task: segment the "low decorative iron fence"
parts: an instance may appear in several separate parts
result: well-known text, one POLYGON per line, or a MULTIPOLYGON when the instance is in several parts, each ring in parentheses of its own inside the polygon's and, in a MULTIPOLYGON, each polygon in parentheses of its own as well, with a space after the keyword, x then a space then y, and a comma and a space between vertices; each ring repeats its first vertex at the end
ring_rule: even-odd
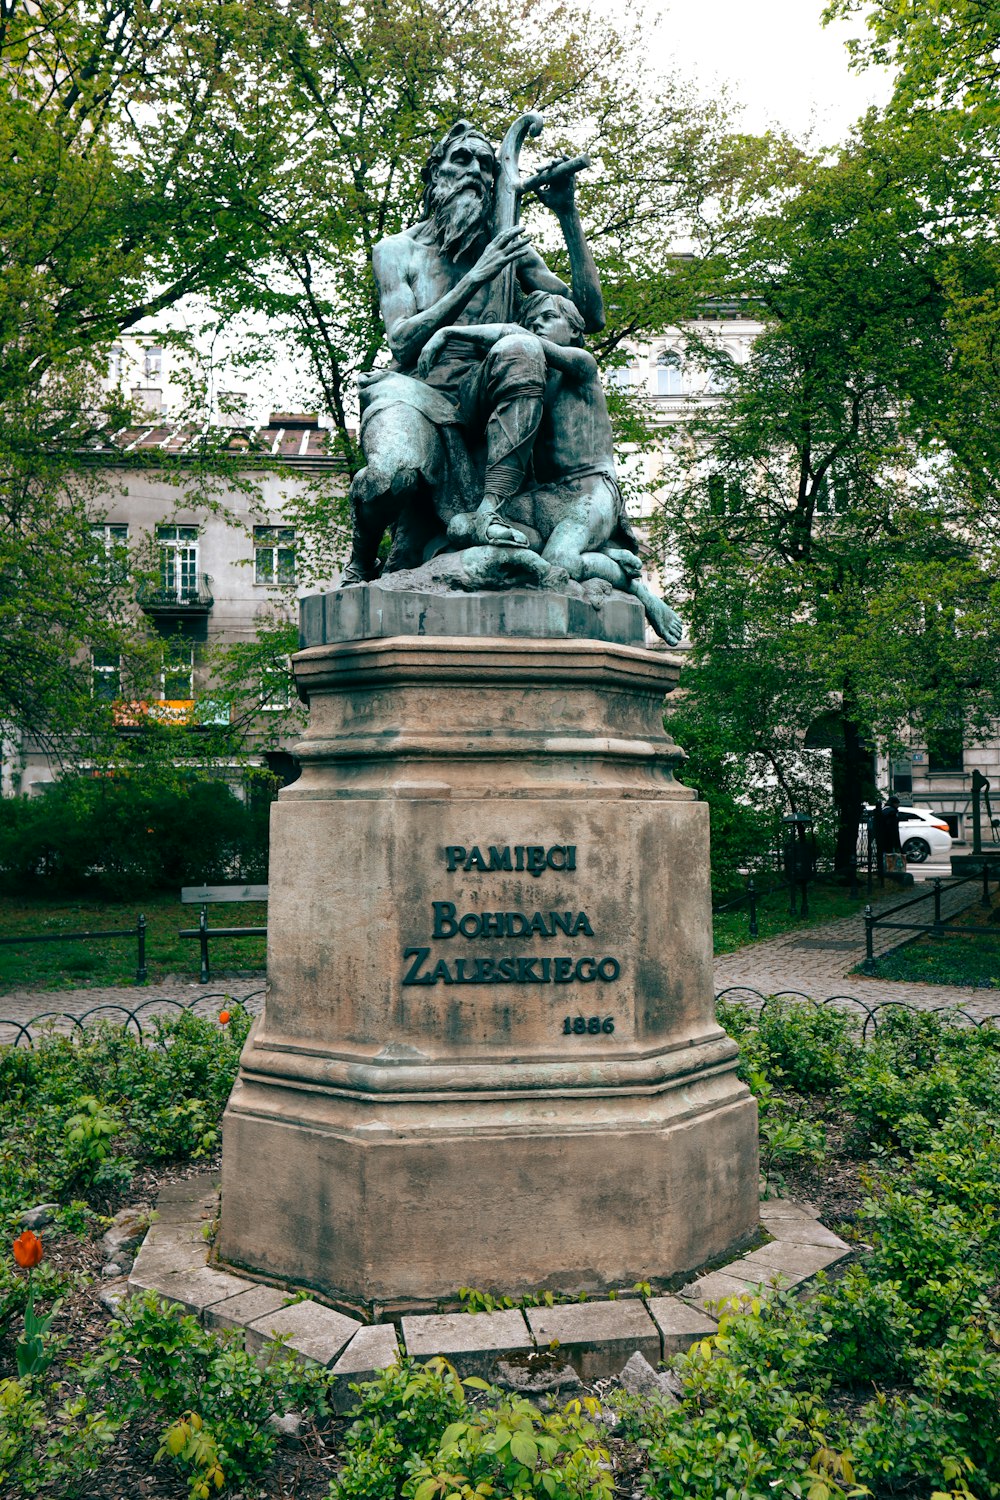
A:
POLYGON ((769 1005, 790 1002, 812 1005, 817 1008, 832 1006, 855 1008, 864 1019, 860 1021, 862 1040, 867 1040, 869 1035, 877 1033, 880 1014, 897 1010, 950 1016, 977 1029, 988 1024, 1000 1024, 1000 1011, 977 1017, 963 1007, 953 1005, 927 1006, 910 1001, 893 999, 871 1003, 854 996, 844 994, 818 998, 810 996, 803 992, 788 990, 768 995, 748 986, 730 986, 716 994, 714 1001, 744 1004, 763 1013, 769 1005))
POLYGON ((103 1002, 81 1013, 51 1010, 38 1013, 25 1021, 0 1016, 0 1045, 33 1045, 35 1031, 67 1031, 71 1035, 85 1036, 88 1024, 109 1021, 126 1029, 134 1027, 138 1037, 143 1040, 151 1034, 150 1022, 177 1012, 218 1012, 237 1003, 256 1016, 262 1008, 266 989, 262 987, 241 998, 225 991, 198 994, 187 1001, 164 996, 153 996, 133 1008, 114 1002, 103 1002))
MULTIPOLYGON (((141 1040, 150 1034, 149 1021, 176 1012, 216 1011, 237 1004, 256 1016, 262 1010, 266 989, 262 987, 242 997, 223 991, 197 995, 189 1000, 177 1000, 167 997, 152 997, 134 1008, 114 1003, 103 1003, 79 1014, 54 1010, 41 1012, 24 1021, 0 1017, 0 1045, 33 1045, 35 1031, 49 1031, 61 1026, 72 1035, 85 1037, 88 1024, 110 1019, 109 1013, 123 1017, 122 1027, 133 1027, 141 1040), (14 1037, 4 1036, 2 1028, 8 1028, 14 1037), (146 1030, 143 1026, 143 1012, 152 1012, 145 1016, 146 1030)), ((834 1006, 855 1008, 859 1012, 862 1040, 877 1032, 880 1014, 900 1009, 950 1016, 975 1028, 1000 1022, 1000 1011, 977 1017, 962 1007, 947 1005, 930 1007, 905 1000, 889 1000, 872 1003, 848 994, 817 998, 800 991, 788 990, 769 995, 748 986, 730 986, 715 994, 715 1001, 744 1004, 763 1013, 770 1005, 791 1002, 821 1007, 834 1006)))

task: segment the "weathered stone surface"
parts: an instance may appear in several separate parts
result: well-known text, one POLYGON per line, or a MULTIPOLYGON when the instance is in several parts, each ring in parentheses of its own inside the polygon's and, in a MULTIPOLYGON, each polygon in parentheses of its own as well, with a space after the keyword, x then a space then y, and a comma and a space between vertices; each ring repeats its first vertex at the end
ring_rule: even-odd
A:
POLYGON ((116 1316, 121 1303, 129 1297, 130 1291, 127 1286, 121 1284, 116 1286, 103 1288, 98 1294, 98 1300, 111 1316, 116 1316))
POLYGON ((767 1222, 768 1231, 776 1241, 793 1244, 821 1246, 848 1252, 850 1248, 845 1241, 824 1226, 819 1221, 811 1219, 777 1218, 767 1222))
POLYGON ((284 1414, 272 1413, 267 1419, 265 1425, 281 1439, 293 1445, 297 1445, 305 1426, 305 1418, 301 1413, 289 1412, 284 1414))
POLYGON ((150 1222, 150 1208, 133 1207, 121 1210, 114 1218, 101 1240, 101 1249, 109 1256, 128 1251, 137 1246, 142 1241, 150 1222))
POLYGON ((389 1323, 361 1327, 354 1335, 344 1352, 331 1367, 331 1374, 338 1376, 349 1376, 363 1379, 398 1362, 399 1358, 399 1348, 394 1327, 389 1323))
POLYGON ((209 1206, 218 1196, 220 1181, 215 1175, 201 1174, 188 1178, 175 1180, 164 1184, 159 1190, 157 1198, 157 1209, 161 1212, 168 1204, 181 1204, 196 1205, 200 1207, 209 1206))
POLYGON ((218 1246, 223 1259, 355 1301, 437 1300, 464 1286, 597 1292, 697 1266, 743 1242, 758 1224, 755 1105, 735 1073, 735 1047, 713 1021, 707 809, 671 777, 679 753, 662 729, 662 697, 678 670, 667 654, 591 640, 413 635, 313 647, 296 658, 297 685, 311 703, 301 779, 283 790, 272 817, 268 1004, 246 1048, 223 1128, 223 1202, 218 1246), (585 914, 587 926, 516 936, 434 937, 435 901, 463 914, 585 914), (572 870, 561 856, 537 876, 518 868, 447 867, 446 848, 529 848, 575 850, 572 870), (608 957, 607 979, 543 977, 542 964, 608 957), (449 969, 449 979, 414 974, 421 947, 449 969))
POLYGON ((287 1346, 302 1358, 325 1366, 333 1363, 357 1331, 363 1326, 357 1321, 308 1299, 255 1320, 246 1327, 247 1348, 261 1348, 265 1341, 285 1335, 287 1346))
POLYGON ((750 1295, 754 1292, 754 1284, 731 1273, 733 1267, 728 1267, 723 1271, 713 1272, 699 1278, 681 1288, 678 1294, 681 1298, 713 1312, 716 1304, 732 1298, 750 1295))
POLYGON ((407 1354, 423 1360, 439 1354, 445 1356, 461 1374, 476 1374, 488 1378, 499 1354, 531 1350, 534 1344, 523 1313, 515 1308, 493 1312, 406 1316, 401 1319, 402 1335, 407 1354))
POLYGON ((791 1218, 817 1220, 819 1212, 815 1205, 804 1200, 780 1199, 771 1199, 760 1203, 760 1218, 767 1225, 773 1219, 791 1218))
POLYGON ((701 1308, 690 1304, 679 1297, 663 1296, 648 1299, 647 1306, 661 1336, 661 1355, 665 1359, 676 1353, 686 1351, 697 1339, 716 1332, 717 1322, 701 1308))
POLYGON ((138 1260, 129 1279, 129 1292, 133 1293, 138 1290, 151 1289, 166 1301, 180 1305, 183 1310, 200 1317, 206 1308, 251 1288, 250 1282, 203 1265, 195 1269, 166 1272, 159 1270, 151 1274, 140 1271, 138 1260))
POLYGON ((334 1411, 345 1412, 356 1400, 350 1387, 375 1378, 379 1372, 398 1362, 399 1350, 394 1327, 388 1324, 361 1327, 354 1335, 349 1345, 329 1369, 334 1378, 330 1388, 329 1398, 334 1411))
POLYGON ((36 1205, 22 1212, 19 1218, 19 1226, 23 1229, 39 1230, 51 1223, 59 1207, 56 1203, 36 1205))
POLYGON ((527 1309, 526 1315, 530 1329, 539 1347, 543 1348, 557 1341, 560 1354, 564 1354, 585 1381, 616 1373, 630 1354, 636 1350, 650 1360, 660 1360, 660 1336, 657 1327, 640 1300, 616 1300, 527 1309))
POLYGON ((130 1275, 130 1283, 143 1287, 153 1287, 157 1277, 179 1271, 191 1271, 205 1267, 209 1247, 197 1233, 180 1229, 169 1231, 161 1228, 159 1235, 154 1238, 150 1230, 137 1253, 130 1275))
POLYGON ((530 1396, 548 1393, 561 1395, 582 1386, 578 1373, 556 1353, 545 1350, 497 1360, 492 1378, 500 1388, 530 1396))
POLYGON ((300 622, 300 645, 308 647, 365 639, 412 635, 456 637, 532 637, 540 639, 563 639, 575 636, 641 646, 645 642, 642 605, 622 593, 600 600, 592 599, 576 584, 565 594, 539 590, 509 589, 502 592, 456 592, 448 580, 436 580, 430 571, 422 569, 419 577, 410 572, 387 575, 379 581, 302 600, 300 622))
POLYGON ((656 1371, 642 1353, 636 1351, 630 1357, 620 1374, 619 1379, 623 1389, 634 1395, 651 1396, 669 1405, 675 1406, 679 1404, 666 1373, 656 1371))
POLYGON ((284 1290, 262 1285, 258 1285, 205 1309, 204 1322, 207 1327, 220 1328, 244 1327, 257 1320, 278 1312, 288 1301, 288 1293, 284 1290))
POLYGON ((774 1241, 735 1262, 730 1269, 741 1277, 756 1281, 770 1281, 777 1273, 788 1285, 796 1285, 810 1278, 822 1270, 828 1270, 849 1255, 849 1250, 809 1244, 804 1245, 783 1241, 774 1241))

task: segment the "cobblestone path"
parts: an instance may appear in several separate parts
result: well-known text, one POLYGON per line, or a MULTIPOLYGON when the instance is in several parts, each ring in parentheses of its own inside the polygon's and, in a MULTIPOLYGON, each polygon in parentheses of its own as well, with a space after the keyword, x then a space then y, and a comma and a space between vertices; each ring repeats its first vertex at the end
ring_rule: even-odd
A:
MULTIPOLYGON (((873 979, 849 971, 865 957, 864 919, 862 912, 820 926, 786 933, 773 939, 756 942, 714 960, 715 991, 745 988, 767 995, 794 991, 818 999, 847 995, 863 1001, 869 1006, 901 1000, 923 1009, 957 1005, 977 1017, 1000 1014, 1000 991, 873 979)), ((942 915, 948 917, 978 901, 980 893, 977 883, 955 887, 942 887, 942 915)), ((933 918, 933 891, 929 887, 925 898, 899 915, 901 921, 930 922, 933 918)), ((874 927, 874 951, 876 956, 898 945, 904 934, 874 927)), ((877 912, 898 903, 903 897, 896 891, 871 903, 877 912)))

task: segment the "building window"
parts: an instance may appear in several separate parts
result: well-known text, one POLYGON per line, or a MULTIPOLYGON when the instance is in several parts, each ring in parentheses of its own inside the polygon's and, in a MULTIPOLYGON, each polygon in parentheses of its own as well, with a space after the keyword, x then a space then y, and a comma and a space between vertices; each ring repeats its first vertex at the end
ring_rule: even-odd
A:
POLYGON ((295 529, 287 526, 254 526, 254 580, 256 584, 275 585, 295 584, 296 578, 295 529))
POLYGON ((832 478, 826 474, 819 482, 815 491, 815 513, 820 514, 844 514, 849 507, 849 489, 847 480, 835 474, 832 478))
POLYGON ((128 524, 99 524, 91 527, 91 533, 95 542, 95 551, 94 562, 108 582, 117 585, 127 581, 129 575, 128 524))
POLYGON ((959 724, 954 726, 944 726, 932 735, 928 735, 928 770, 931 775, 962 772, 964 768, 963 726, 959 724))
POLYGON ((686 394, 684 373, 680 355, 673 350, 661 352, 657 359, 656 382, 657 394, 663 396, 681 396, 686 394))
POLYGON ((727 513, 735 515, 741 511, 743 500, 740 480, 727 481, 722 474, 716 473, 709 476, 708 483, 709 506, 712 514, 720 516, 727 513))
POLYGON ((159 550, 161 587, 163 593, 181 601, 196 597, 198 592, 198 528, 194 526, 158 525, 156 529, 156 538, 159 550))
POLYGON ((292 681, 290 658, 285 658, 281 661, 267 665, 261 670, 260 685, 260 706, 263 711, 273 712, 287 709, 291 705, 292 681))
POLYGON ((643 381, 643 373, 633 362, 625 366, 615 367, 608 372, 608 385, 615 389, 632 389, 642 385, 643 381))
POLYGON ((160 376, 162 369, 162 348, 155 346, 150 346, 145 349, 143 366, 145 378, 149 380, 160 376))
POLYGON ((96 650, 92 651, 92 692, 95 699, 102 702, 112 702, 121 697, 121 657, 117 654, 96 650))
POLYGON ((163 663, 161 674, 161 699, 168 701, 191 701, 194 696, 194 644, 188 637, 174 636, 164 642, 163 663))
POLYGON ((126 357, 124 348, 120 346, 114 346, 109 352, 109 378, 116 383, 120 383, 124 370, 126 357))

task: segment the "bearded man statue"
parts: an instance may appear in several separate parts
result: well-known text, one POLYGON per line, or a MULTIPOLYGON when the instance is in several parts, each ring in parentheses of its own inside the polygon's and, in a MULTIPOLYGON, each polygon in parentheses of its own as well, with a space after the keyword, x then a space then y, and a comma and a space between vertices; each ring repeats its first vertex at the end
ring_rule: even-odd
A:
POLYGON ((499 167, 491 143, 470 121, 459 120, 433 150, 422 174, 425 184, 421 217, 415 225, 378 243, 372 261, 392 361, 389 367, 360 377, 361 438, 366 464, 352 482, 353 546, 342 583, 364 582, 376 576, 378 551, 387 527, 394 531, 385 571, 416 567, 445 542, 448 523, 461 513, 476 512, 469 542, 518 544, 524 537, 501 519, 502 506, 522 488, 543 414, 547 363, 539 337, 515 323, 498 328, 492 309, 494 284, 510 266, 518 299, 540 291, 573 298, 587 332, 600 330, 604 321, 600 282, 579 218, 571 174, 537 193, 560 223, 570 257, 572 289, 550 271, 519 224, 494 233, 494 194, 499 167), (459 331, 491 327, 488 345, 459 331))

